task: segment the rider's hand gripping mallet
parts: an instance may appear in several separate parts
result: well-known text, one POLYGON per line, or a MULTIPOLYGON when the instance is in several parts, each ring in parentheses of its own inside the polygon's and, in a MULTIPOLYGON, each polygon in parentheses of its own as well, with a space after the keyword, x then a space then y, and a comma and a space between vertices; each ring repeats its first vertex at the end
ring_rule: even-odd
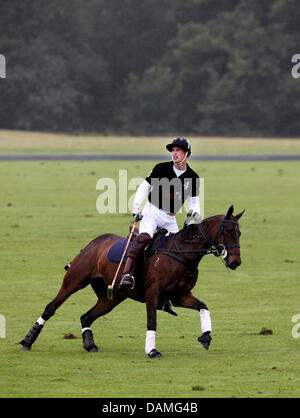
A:
POLYGON ((139 219, 138 213, 135 217, 135 219, 125 247, 121 260, 117 269, 113 280, 111 285, 108 285, 107 292, 107 298, 111 300, 113 299, 113 288, 118 274, 123 261, 125 255, 129 244, 130 242, 137 223, 139 219))

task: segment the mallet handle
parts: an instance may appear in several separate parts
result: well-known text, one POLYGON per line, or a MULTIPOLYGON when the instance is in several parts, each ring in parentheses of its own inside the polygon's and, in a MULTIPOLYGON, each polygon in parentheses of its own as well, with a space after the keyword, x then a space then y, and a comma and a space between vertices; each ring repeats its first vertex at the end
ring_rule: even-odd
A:
POLYGON ((118 274, 123 261, 125 255, 129 244, 130 242, 134 231, 137 223, 138 222, 135 218, 135 220, 130 233, 120 262, 113 279, 112 284, 108 286, 107 293, 107 298, 109 299, 113 299, 113 288, 118 274))

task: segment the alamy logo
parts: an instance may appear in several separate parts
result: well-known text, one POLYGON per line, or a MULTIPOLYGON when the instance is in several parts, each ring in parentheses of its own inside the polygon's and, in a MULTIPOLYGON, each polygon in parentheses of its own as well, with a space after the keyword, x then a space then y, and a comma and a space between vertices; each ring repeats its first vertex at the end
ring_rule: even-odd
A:
POLYGON ((6 78, 6 60, 4 55, 0 54, 0 78, 6 78))
MULTIPOLYGON (((138 187, 145 179, 138 177, 128 179, 127 170, 119 170, 118 183, 112 178, 105 177, 98 180, 96 186, 96 190, 101 191, 96 200, 96 209, 100 214, 109 213, 128 213, 132 212, 135 193, 138 187), (131 192, 130 196, 127 195, 131 192)), ((163 210, 167 212, 172 212, 170 205, 170 198, 174 203, 176 213, 182 213, 182 201, 184 201, 183 209, 188 213, 188 201, 187 197, 189 196, 192 183, 192 179, 184 179, 184 185, 178 177, 171 180, 164 178, 160 179, 152 178, 151 183, 152 188, 151 195, 151 203, 155 204, 157 207, 161 207, 159 203, 161 201, 163 210), (182 191, 182 186, 184 190, 182 191)), ((200 216, 204 219, 204 178, 198 178, 196 186, 199 190, 200 216)))
POLYGON ((0 338, 6 338, 6 320, 4 315, 0 314, 0 338))
POLYGON ((294 314, 291 320, 295 324, 292 329, 292 337, 296 339, 300 337, 300 314, 294 314))
POLYGON ((300 76, 300 54, 294 54, 291 59, 292 63, 297 63, 292 67, 291 74, 294 79, 298 79, 300 76))

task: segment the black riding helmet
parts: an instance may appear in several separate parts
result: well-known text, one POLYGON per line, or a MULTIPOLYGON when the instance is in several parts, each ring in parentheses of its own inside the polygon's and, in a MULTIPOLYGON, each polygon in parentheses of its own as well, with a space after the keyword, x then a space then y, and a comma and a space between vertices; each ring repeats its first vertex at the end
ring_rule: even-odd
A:
POLYGON ((166 149, 171 152, 173 147, 178 147, 182 149, 183 151, 188 152, 188 157, 191 153, 191 146, 188 140, 184 138, 178 137, 179 138, 175 138, 171 144, 166 145, 166 149))

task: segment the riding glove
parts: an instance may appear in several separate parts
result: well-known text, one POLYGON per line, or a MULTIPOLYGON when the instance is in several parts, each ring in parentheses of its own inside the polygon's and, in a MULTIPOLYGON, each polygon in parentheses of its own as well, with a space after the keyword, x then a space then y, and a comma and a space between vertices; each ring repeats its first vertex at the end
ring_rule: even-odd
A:
POLYGON ((132 214, 135 219, 135 221, 139 222, 140 221, 142 220, 143 216, 141 212, 142 211, 137 211, 135 214, 135 212, 132 214))

